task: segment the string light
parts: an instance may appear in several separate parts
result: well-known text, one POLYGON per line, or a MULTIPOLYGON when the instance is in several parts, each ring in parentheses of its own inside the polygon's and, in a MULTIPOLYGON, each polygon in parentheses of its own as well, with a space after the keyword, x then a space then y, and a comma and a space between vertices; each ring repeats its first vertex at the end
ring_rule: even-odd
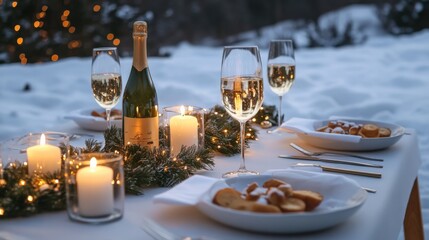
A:
POLYGON ((66 20, 67 21, 63 21, 62 25, 65 29, 66 28, 70 26, 70 22, 66 20))
POLYGON ((22 44, 24 39, 22 37, 18 37, 20 38, 17 38, 17 44, 20 45, 22 44))
POLYGON ((26 184, 25 180, 20 179, 22 180, 19 181, 19 185, 22 186, 26 185, 26 184))
POLYGON ((18 24, 14 26, 14 29, 17 33, 20 29, 22 27, 18 24))
POLYGON ((59 57, 57 54, 53 54, 51 57, 51 61, 56 62, 54 61, 58 61, 59 57))
POLYGON ((34 25, 35 28, 38 28, 40 25, 40 21, 35 21, 33 25, 34 25))
POLYGON ((47 15, 46 14, 45 12, 41 12, 37 15, 37 18, 41 19, 39 18, 43 18, 47 15))
POLYGON ((18 4, 18 2, 17 1, 13 1, 12 3, 12 7, 15 8, 18 4))
POLYGON ((72 26, 69 28, 69 33, 74 33, 76 30, 76 28, 72 26))
POLYGON ((0 216, 3 216, 5 212, 3 208, 0 208, 0 216))
POLYGON ((117 38, 113 40, 113 45, 118 46, 120 43, 120 39, 117 38))
POLYGON ((48 6, 47 5, 43 5, 42 7, 42 11, 46 12, 48 8, 48 6))
POLYGON ((69 17, 70 11, 69 10, 64 10, 63 15, 67 17, 68 15, 69 17))
POLYGON ((95 12, 99 12, 101 10, 101 6, 97 4, 96 3, 93 7, 93 11, 95 12))
POLYGON ((113 33, 109 33, 108 35, 107 33, 106 39, 110 41, 111 40, 114 38, 114 34, 113 33))
POLYGON ((29 195, 27 198, 27 201, 31 203, 31 201, 32 203, 34 199, 33 196, 29 195))

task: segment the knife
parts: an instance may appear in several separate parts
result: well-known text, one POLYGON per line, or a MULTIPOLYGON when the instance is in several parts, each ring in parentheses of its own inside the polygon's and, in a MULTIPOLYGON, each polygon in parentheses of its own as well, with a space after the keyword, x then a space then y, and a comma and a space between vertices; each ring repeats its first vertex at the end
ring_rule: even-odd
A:
POLYGON ((324 166, 317 164, 298 163, 292 166, 301 167, 318 167, 322 169, 323 171, 339 173, 350 174, 354 175, 370 177, 375 178, 381 178, 383 174, 379 173, 362 171, 347 169, 331 167, 324 166))
POLYGON ((353 161, 336 159, 322 158, 311 156, 306 156, 288 155, 280 155, 277 157, 284 158, 295 159, 312 161, 316 161, 330 163, 346 164, 350 165, 361 166, 371 167, 378 168, 383 168, 383 166, 381 165, 376 164, 364 163, 353 161))

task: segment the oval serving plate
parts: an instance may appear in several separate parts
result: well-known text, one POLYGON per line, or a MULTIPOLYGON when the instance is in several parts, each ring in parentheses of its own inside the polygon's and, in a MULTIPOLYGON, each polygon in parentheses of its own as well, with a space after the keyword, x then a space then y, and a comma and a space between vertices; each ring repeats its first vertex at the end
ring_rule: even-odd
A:
POLYGON ((342 120, 356 123, 357 124, 374 124, 380 127, 389 128, 392 133, 390 137, 376 138, 363 138, 358 142, 351 142, 343 141, 339 139, 332 138, 333 133, 323 133, 331 136, 329 138, 324 138, 321 133, 317 136, 307 134, 300 132, 296 132, 297 136, 309 144, 318 147, 328 149, 344 151, 368 151, 384 149, 389 147, 397 142, 404 135, 405 131, 403 127, 396 124, 378 121, 363 120, 355 119, 336 119, 317 121, 314 124, 314 131, 319 128, 327 125, 328 122, 334 120, 342 120))
MULTIPOLYGON (((101 108, 97 108, 97 109, 92 108, 90 109, 82 109, 74 111, 71 114, 64 117, 66 119, 70 119, 74 121, 79 127, 86 130, 97 131, 102 131, 106 130, 107 126, 107 122, 104 118, 92 116, 91 113, 93 111, 101 112, 105 110, 101 108)), ((112 127, 114 125, 120 128, 122 127, 122 120, 120 119, 111 119, 111 123, 112 127)))
POLYGON ((362 206, 366 199, 367 193, 354 181, 343 176, 321 173, 294 170, 277 176, 266 175, 252 176, 247 176, 229 179, 215 183, 207 193, 203 195, 198 204, 199 210, 209 217, 223 224, 240 229, 250 231, 270 233, 296 233, 314 231, 324 229, 338 224, 346 220, 350 217, 362 206), (241 191, 249 184, 256 181, 260 186, 267 180, 274 177, 284 181, 292 185, 293 189, 301 189, 310 190, 321 193, 325 198, 317 208, 310 212, 270 214, 268 213, 257 213, 235 210, 215 205, 212 200, 216 192, 220 189, 227 187, 232 187, 241 191))

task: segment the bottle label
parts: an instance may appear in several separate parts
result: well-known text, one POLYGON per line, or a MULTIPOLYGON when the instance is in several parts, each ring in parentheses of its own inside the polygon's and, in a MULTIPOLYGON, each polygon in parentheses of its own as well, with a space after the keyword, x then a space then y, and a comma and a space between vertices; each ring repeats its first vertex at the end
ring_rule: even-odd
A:
POLYGON ((125 144, 137 144, 143 147, 148 147, 152 148, 155 147, 159 147, 159 122, 158 117, 148 118, 136 118, 124 117, 124 138, 125 144))

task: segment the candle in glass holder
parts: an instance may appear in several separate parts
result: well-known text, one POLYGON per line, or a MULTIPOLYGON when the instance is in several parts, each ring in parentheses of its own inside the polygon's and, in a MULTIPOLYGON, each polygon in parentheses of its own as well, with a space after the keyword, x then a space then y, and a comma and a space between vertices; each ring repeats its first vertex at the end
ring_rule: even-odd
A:
POLYGON ((196 117, 188 115, 185 115, 185 110, 184 106, 181 106, 180 111, 181 115, 170 117, 170 134, 171 142, 170 140, 171 148, 171 152, 172 156, 176 156, 180 151, 182 145, 186 146, 190 146, 194 145, 198 146, 198 122, 196 117))
POLYGON ((46 173, 49 172, 53 172, 61 169, 61 151, 59 147, 47 144, 46 143, 45 136, 46 135, 42 134, 40 140, 40 145, 38 145, 27 148, 27 155, 28 169, 30 174, 36 172, 46 173))
POLYGON ((104 166, 97 166, 97 160, 94 156, 90 161, 90 166, 78 170, 76 178, 77 184, 79 214, 83 216, 92 217, 98 217, 111 214, 114 210, 114 198, 112 181, 113 177, 113 171, 111 168, 104 166))

